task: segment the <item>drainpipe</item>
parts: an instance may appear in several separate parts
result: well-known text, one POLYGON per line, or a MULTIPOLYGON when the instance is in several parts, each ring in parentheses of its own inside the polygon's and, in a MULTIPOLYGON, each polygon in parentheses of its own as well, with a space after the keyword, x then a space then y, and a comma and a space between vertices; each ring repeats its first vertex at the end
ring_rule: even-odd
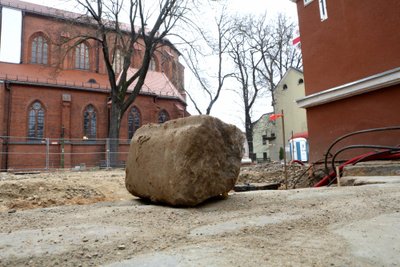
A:
POLYGON ((20 64, 24 63, 23 62, 23 55, 25 54, 24 51, 25 46, 24 41, 25 22, 25 11, 22 11, 22 24, 21 28, 22 26, 21 33, 21 45, 20 60, 20 64))
POLYGON ((5 156, 6 154, 5 161, 5 169, 8 170, 8 165, 9 153, 8 155, 9 149, 9 140, 10 132, 11 124, 10 126, 11 119, 11 115, 12 95, 12 88, 10 83, 9 82, 5 82, 5 88, 7 92, 8 90, 7 109, 7 118, 6 125, 7 125, 6 129, 6 133, 5 152, 5 156))
POLYGON ((62 126, 61 133, 61 152, 60 165, 61 169, 64 169, 64 152, 65 154, 64 147, 64 134, 65 130, 64 126, 62 126))

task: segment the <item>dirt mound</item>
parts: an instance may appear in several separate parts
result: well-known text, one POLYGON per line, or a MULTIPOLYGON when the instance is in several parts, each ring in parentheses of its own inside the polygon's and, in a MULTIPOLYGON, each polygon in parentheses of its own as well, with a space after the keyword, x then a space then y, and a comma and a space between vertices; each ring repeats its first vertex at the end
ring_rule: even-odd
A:
POLYGON ((10 209, 26 209, 42 207, 56 206, 74 204, 87 204, 106 200, 106 196, 97 190, 84 185, 82 185, 76 188, 71 185, 56 186, 48 183, 35 181, 29 184, 18 182, 20 183, 8 183, 0 186, 0 192, 2 192, 2 200, 10 203, 6 206, 10 209))
MULTIPOLYGON (((256 164, 250 165, 242 167, 237 184, 265 183, 278 183, 282 184, 281 189, 285 188, 284 185, 285 182, 284 165, 278 162, 266 162, 268 163, 256 164)), ((314 183, 314 178, 309 177, 308 166, 302 165, 295 163, 287 166, 288 176, 288 188, 292 189, 297 188, 303 188, 312 186, 314 183)))
POLYGON ((38 173, 33 174, 17 175, 10 173, 2 173, 0 177, 0 211, 8 211, 37 208, 66 205, 78 205, 94 203, 102 201, 111 201, 132 198, 127 192, 123 183, 124 173, 121 169, 114 171, 76 172, 38 173))

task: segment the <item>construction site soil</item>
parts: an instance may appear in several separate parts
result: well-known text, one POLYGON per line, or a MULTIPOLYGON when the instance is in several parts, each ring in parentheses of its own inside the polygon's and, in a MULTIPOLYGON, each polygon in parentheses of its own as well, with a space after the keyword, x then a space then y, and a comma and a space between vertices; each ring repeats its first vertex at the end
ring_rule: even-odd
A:
MULTIPOLYGON (((316 189, 298 189, 313 184, 306 168, 300 165, 289 166, 288 187, 297 189, 287 190, 241 192, 231 192, 227 199, 213 199, 195 208, 174 208, 152 204, 134 197, 127 192, 124 185, 125 170, 71 171, 15 174, 11 173, 0 173, 0 266, 231 266, 400 266, 400 184, 316 189)), ((285 188, 282 164, 267 163, 242 167, 238 184, 265 183, 282 183, 280 190, 285 188)))
MULTIPOLYGON (((133 196, 126 191, 124 181, 126 172, 122 169, 115 169, 113 170, 73 171, 45 172, 32 172, 0 173, 0 211, 31 209, 35 208, 68 205, 80 205, 101 202, 133 199, 133 196)), ((238 179, 237 184, 268 183, 282 183, 281 189, 284 189, 284 169, 282 164, 276 163, 266 163, 264 164, 243 166, 238 179)), ((303 173, 304 167, 300 165, 292 165, 288 167, 289 188, 309 187, 310 183, 307 173, 300 178, 297 177, 303 173)))

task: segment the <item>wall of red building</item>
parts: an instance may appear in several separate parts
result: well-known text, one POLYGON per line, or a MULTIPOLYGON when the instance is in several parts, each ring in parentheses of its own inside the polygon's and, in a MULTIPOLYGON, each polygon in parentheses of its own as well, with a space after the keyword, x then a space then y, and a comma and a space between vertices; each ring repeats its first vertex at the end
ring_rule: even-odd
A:
MULTIPOLYGON (((320 21, 318 1, 314 1, 305 8, 302 0, 297 2, 302 49, 306 95, 313 94, 392 69, 399 67, 400 57, 399 49, 400 37, 400 21, 397 16, 400 9, 400 2, 396 0, 381 1, 365 0, 354 0, 350 1, 327 1, 328 20, 320 21)), ((307 108, 307 114, 310 148, 310 161, 316 161, 322 158, 330 143, 341 135, 358 130, 377 127, 400 125, 399 108, 398 101, 400 94, 400 86, 393 86, 372 92, 314 107, 307 108)), ((400 136, 398 132, 384 134, 361 136, 349 140, 346 144, 356 143, 397 145, 400 136)), ((348 158, 360 152, 356 150, 352 153, 343 154, 348 158)))
MULTIPOLYGON (((7 109, 6 92, 5 86, 4 82, 0 82, 0 123, 0 136, 2 136, 6 135, 6 131, 5 127, 6 123, 6 113, 7 109)), ((1 145, 1 141, 0 143, 1 145)))
MULTIPOLYGON (((48 40, 50 49, 48 66, 64 69, 74 69, 74 54, 72 49, 68 54, 66 51, 71 48, 74 41, 68 42, 68 38, 72 39, 73 37, 82 35, 88 32, 93 32, 93 29, 77 24, 73 24, 73 22, 63 21, 52 18, 26 13, 23 20, 23 43, 22 48, 23 52, 22 61, 25 65, 31 63, 31 47, 32 39, 38 34, 43 33, 48 40)), ((184 70, 178 59, 179 53, 169 45, 160 44, 155 52, 153 56, 156 62, 156 71, 163 71, 179 91, 183 92, 183 74, 184 70)), ((101 48, 92 40, 88 40, 87 43, 89 47, 90 63, 90 72, 97 72, 103 75, 107 73, 101 48)), ((137 68, 141 66, 144 50, 144 44, 141 38, 136 45, 132 59, 132 67, 137 68)), ((47 67, 42 65, 41 67, 47 67)))
MULTIPOLYGON (((7 132, 6 128, 7 124, 7 117, 6 119, 7 113, 7 101, 5 85, 3 82, 0 82, 0 136, 7 136, 7 132)), ((4 168, 3 164, 6 160, 7 155, 5 154, 6 152, 5 140, 4 138, 0 138, 0 152, 2 153, 0 156, 0 169, 4 168)))
MULTIPOLYGON (((67 49, 71 47, 73 42, 68 42, 68 39, 78 36, 86 32, 90 32, 90 29, 77 25, 73 25, 73 23, 31 14, 26 12, 23 19, 23 63, 27 64, 31 63, 31 42, 34 36, 38 34, 43 33, 49 44, 50 53, 48 66, 51 66, 63 69, 74 69, 74 62, 72 57, 73 51, 67 54, 67 49)), ((99 73, 105 73, 105 69, 101 59, 103 59, 101 53, 96 53, 96 45, 94 41, 90 40, 86 42, 89 46, 90 64, 90 71, 95 72, 96 70, 96 58, 99 57, 99 73)))
MULTIPOLYGON (((7 147, 0 141, 0 150, 3 154, 0 158, 0 168, 36 168, 43 169, 46 165, 51 168, 59 168, 61 164, 61 145, 60 138, 64 127, 64 137, 67 141, 64 146, 64 167, 71 167, 84 163, 88 166, 98 166, 105 162, 106 140, 108 132, 109 108, 108 101, 109 93, 101 90, 82 90, 57 87, 34 85, 36 77, 40 82, 59 79, 73 81, 73 77, 79 75, 78 83, 85 82, 90 78, 95 75, 103 90, 107 85, 106 71, 101 51, 93 41, 88 41, 90 52, 90 70, 62 72, 74 68, 73 52, 61 60, 68 45, 60 45, 72 37, 93 29, 68 22, 25 12, 23 22, 23 31, 22 60, 21 64, 12 64, 0 63, 1 72, 3 76, 8 74, 16 78, 16 73, 25 80, 27 76, 32 85, 10 82, 6 89, 5 83, 0 83, 0 136, 12 136, 7 147), (50 156, 46 159, 46 142, 33 143, 26 139, 28 132, 28 110, 33 101, 40 101, 45 109, 45 121, 44 138, 50 138, 49 150, 50 156), (50 50, 49 55, 49 63, 45 65, 31 65, 31 39, 41 33, 47 38, 50 50), (97 138, 104 139, 93 142, 83 140, 83 115, 85 107, 90 104, 94 106, 97 114, 97 138), (63 99, 63 94, 69 97, 63 99)), ((158 122, 158 115, 161 110, 166 111, 171 119, 183 117, 184 113, 178 106, 183 106, 182 100, 144 95, 139 95, 131 107, 135 106, 141 113, 141 125, 158 122)), ((167 44, 161 44, 155 53, 156 71, 163 71, 175 86, 183 93, 183 66, 178 62, 179 53, 174 48, 167 44)), ((139 40, 139 44, 135 45, 135 50, 132 60, 132 67, 139 68, 143 55, 143 40, 139 40)), ((121 121, 120 139, 128 139, 128 110, 121 121)), ((130 142, 121 142, 119 159, 125 162, 130 142)))
POLYGON ((298 10, 304 71, 306 82, 306 94, 308 95, 394 68, 399 67, 400 57, 399 49, 400 37, 399 31, 400 23, 398 16, 400 9, 400 1, 396 0, 375 1, 371 0, 327 1, 328 20, 320 21, 318 1, 315 0, 305 8, 302 0, 297 2, 298 10))
MULTIPOLYGON (((393 99, 400 99, 400 85, 390 87, 367 94, 363 94, 342 100, 333 102, 328 104, 307 109, 308 125, 309 133, 313 134, 309 141, 310 143, 310 155, 311 161, 316 161, 322 158, 326 152, 330 144, 336 139, 341 136, 354 131, 367 129, 400 125, 400 106, 397 101, 393 101, 393 99)), ((375 134, 366 134, 354 136, 339 143, 338 147, 355 144, 362 144, 383 145, 396 146, 400 144, 400 131, 387 131, 375 134)), ((363 153, 366 150, 353 150, 353 153, 341 154, 346 158, 363 153)))
POLYGON ((174 119, 183 117, 183 111, 179 110, 176 105, 181 105, 179 101, 169 99, 157 98, 150 96, 139 96, 123 116, 121 124, 120 137, 122 139, 128 139, 128 117, 129 111, 132 107, 136 107, 140 111, 142 125, 150 123, 158 123, 158 118, 159 112, 163 110, 166 111, 171 119, 174 119))
POLYGON ((107 125, 108 117, 106 104, 108 95, 104 93, 99 93, 83 91, 64 90, 57 88, 51 88, 13 84, 11 86, 11 115, 10 119, 11 127, 10 136, 27 136, 28 126, 27 122, 28 116, 28 110, 31 104, 37 100, 41 102, 45 110, 45 125, 44 136, 50 138, 59 138, 61 134, 62 123, 71 125, 64 125, 71 138, 83 138, 83 116, 84 110, 87 105, 92 104, 96 110, 98 123, 97 132, 98 137, 107 137, 107 125), (62 94, 67 94, 71 95, 70 122, 62 122, 62 94))
MULTIPOLYGON (((0 158, 1 169, 26 168, 36 168, 40 169, 46 167, 46 145, 45 141, 34 144, 27 141, 28 129, 28 109, 34 101, 40 101, 45 111, 45 121, 44 138, 50 138, 50 154, 48 168, 60 168, 61 140, 61 131, 64 126, 64 137, 67 142, 65 146, 65 167, 71 167, 85 163, 87 167, 92 166, 98 166, 105 161, 106 141, 108 130, 108 117, 109 107, 107 103, 109 94, 102 92, 91 92, 80 90, 72 90, 48 87, 41 87, 25 85, 10 84, 8 87, 10 91, 10 109, 0 113, 0 118, 4 116, 4 123, 1 124, 0 131, 3 127, 3 135, 6 134, 4 128, 9 124, 10 131, 8 135, 13 138, 9 139, 7 166, 5 166, 5 157, 0 158), (83 115, 85 107, 90 104, 95 107, 97 118, 97 142, 83 141, 83 115), (70 102, 63 101, 63 95, 70 95, 70 102), (9 119, 3 115, 9 112, 9 119)), ((171 119, 183 117, 183 111, 176 107, 181 104, 179 100, 158 98, 151 96, 139 95, 131 107, 136 107, 141 113, 141 125, 152 123, 158 123, 158 115, 161 110, 167 111, 171 119)), ((120 132, 120 139, 128 139, 128 114, 130 107, 123 117, 120 132)), ((121 142, 119 160, 126 161, 129 141, 121 142)), ((1 90, 2 94, 7 91, 1 90)), ((5 101, 6 97, 1 99, 5 101)))

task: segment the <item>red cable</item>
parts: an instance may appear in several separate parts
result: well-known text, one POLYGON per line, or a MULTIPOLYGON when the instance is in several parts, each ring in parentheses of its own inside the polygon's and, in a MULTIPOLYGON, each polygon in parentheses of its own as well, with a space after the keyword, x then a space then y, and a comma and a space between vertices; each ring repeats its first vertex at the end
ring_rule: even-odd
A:
MULTIPOLYGON (((390 150, 387 150, 386 153, 380 152, 371 152, 357 156, 347 161, 341 165, 339 167, 339 171, 342 171, 345 166, 353 163, 355 164, 359 162, 365 161, 378 160, 387 160, 400 159, 400 152, 396 153, 391 153, 390 150)), ((336 172, 332 171, 313 186, 315 187, 319 187, 327 185, 331 179, 336 179, 336 172)))

